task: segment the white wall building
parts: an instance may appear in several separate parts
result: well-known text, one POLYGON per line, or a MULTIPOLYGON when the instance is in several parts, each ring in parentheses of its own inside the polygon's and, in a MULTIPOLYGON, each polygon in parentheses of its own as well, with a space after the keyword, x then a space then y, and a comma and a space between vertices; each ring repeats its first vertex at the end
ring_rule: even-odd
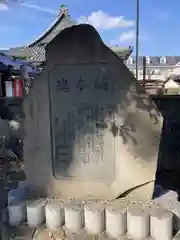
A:
MULTIPOLYGON (((175 72, 179 72, 180 74, 180 56, 146 56, 146 79, 149 80, 155 80, 166 81, 169 76, 174 74, 175 72)), ((125 63, 129 69, 133 72, 134 75, 136 75, 136 58, 132 56, 130 56, 125 62, 125 63)), ((143 58, 141 55, 139 58, 139 71, 138 78, 139 80, 143 80, 143 58)))

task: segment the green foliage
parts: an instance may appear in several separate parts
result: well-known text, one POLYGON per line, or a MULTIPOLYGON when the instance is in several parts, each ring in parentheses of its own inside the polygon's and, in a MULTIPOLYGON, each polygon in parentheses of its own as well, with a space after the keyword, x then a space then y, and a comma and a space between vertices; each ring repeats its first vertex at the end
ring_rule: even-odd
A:
POLYGON ((62 8, 66 8, 65 4, 61 4, 60 6, 61 10, 62 8))

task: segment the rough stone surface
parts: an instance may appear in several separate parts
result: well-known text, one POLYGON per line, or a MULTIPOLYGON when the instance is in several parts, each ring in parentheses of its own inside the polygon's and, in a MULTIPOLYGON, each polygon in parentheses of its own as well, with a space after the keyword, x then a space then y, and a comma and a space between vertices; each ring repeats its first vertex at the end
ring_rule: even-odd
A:
POLYGON ((54 231, 54 235, 57 240, 62 240, 66 238, 66 234, 64 229, 62 228, 57 229, 59 230, 54 231))
POLYGON ((14 231, 13 235, 13 239, 16 240, 32 240, 33 236, 35 232, 35 229, 34 228, 30 228, 26 225, 23 225, 21 226, 14 231))
POLYGON ((40 195, 45 194, 52 196, 67 196, 79 198, 88 198, 110 199, 115 198, 124 193, 144 199, 150 199, 153 192, 162 123, 162 117, 155 105, 122 61, 103 43, 95 29, 91 25, 76 25, 61 32, 47 47, 47 61, 43 72, 35 81, 30 93, 24 102, 25 122, 24 157, 27 180, 31 190, 40 195))
POLYGON ((170 190, 165 190, 167 191, 163 190, 165 191, 161 193, 161 195, 155 198, 157 202, 158 201, 178 201, 178 193, 176 191, 170 190))
POLYGON ((180 230, 179 230, 174 237, 173 240, 180 240, 180 230))
POLYGON ((41 226, 43 227, 38 227, 40 228, 36 229, 33 239, 34 240, 49 240, 50 234, 45 227, 46 226, 41 226))

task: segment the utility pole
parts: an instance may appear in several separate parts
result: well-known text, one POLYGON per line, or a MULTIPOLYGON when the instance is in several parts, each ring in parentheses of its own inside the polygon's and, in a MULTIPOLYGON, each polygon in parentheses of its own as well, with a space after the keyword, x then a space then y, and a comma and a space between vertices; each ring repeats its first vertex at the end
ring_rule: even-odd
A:
POLYGON ((139 59, 139 0, 136 0, 136 77, 137 81, 139 80, 138 77, 139 59))
POLYGON ((143 56, 143 86, 145 89, 146 81, 146 58, 147 57, 143 56))

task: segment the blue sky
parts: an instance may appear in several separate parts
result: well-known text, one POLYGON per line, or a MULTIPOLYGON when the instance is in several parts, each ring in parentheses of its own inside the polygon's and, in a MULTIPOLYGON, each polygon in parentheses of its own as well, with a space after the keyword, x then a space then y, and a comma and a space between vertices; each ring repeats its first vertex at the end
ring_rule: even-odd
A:
MULTIPOLYGON (((136 0, 61 0, 28 0, 24 1, 22 0, 21 4, 10 4, 7 6, 0 4, 0 49, 19 46, 30 43, 38 37, 56 18, 61 4, 65 4, 68 8, 72 18, 78 21, 84 21, 93 24, 97 29, 106 44, 110 45, 129 46, 135 46, 135 34, 136 4, 136 0)), ((180 40, 180 25, 175 23, 180 23, 180 16, 179 12, 180 6, 180 0, 140 0, 140 55, 180 55, 179 38, 180 40)), ((8 0, 0 0, 0 2, 6 1, 8 0)))

